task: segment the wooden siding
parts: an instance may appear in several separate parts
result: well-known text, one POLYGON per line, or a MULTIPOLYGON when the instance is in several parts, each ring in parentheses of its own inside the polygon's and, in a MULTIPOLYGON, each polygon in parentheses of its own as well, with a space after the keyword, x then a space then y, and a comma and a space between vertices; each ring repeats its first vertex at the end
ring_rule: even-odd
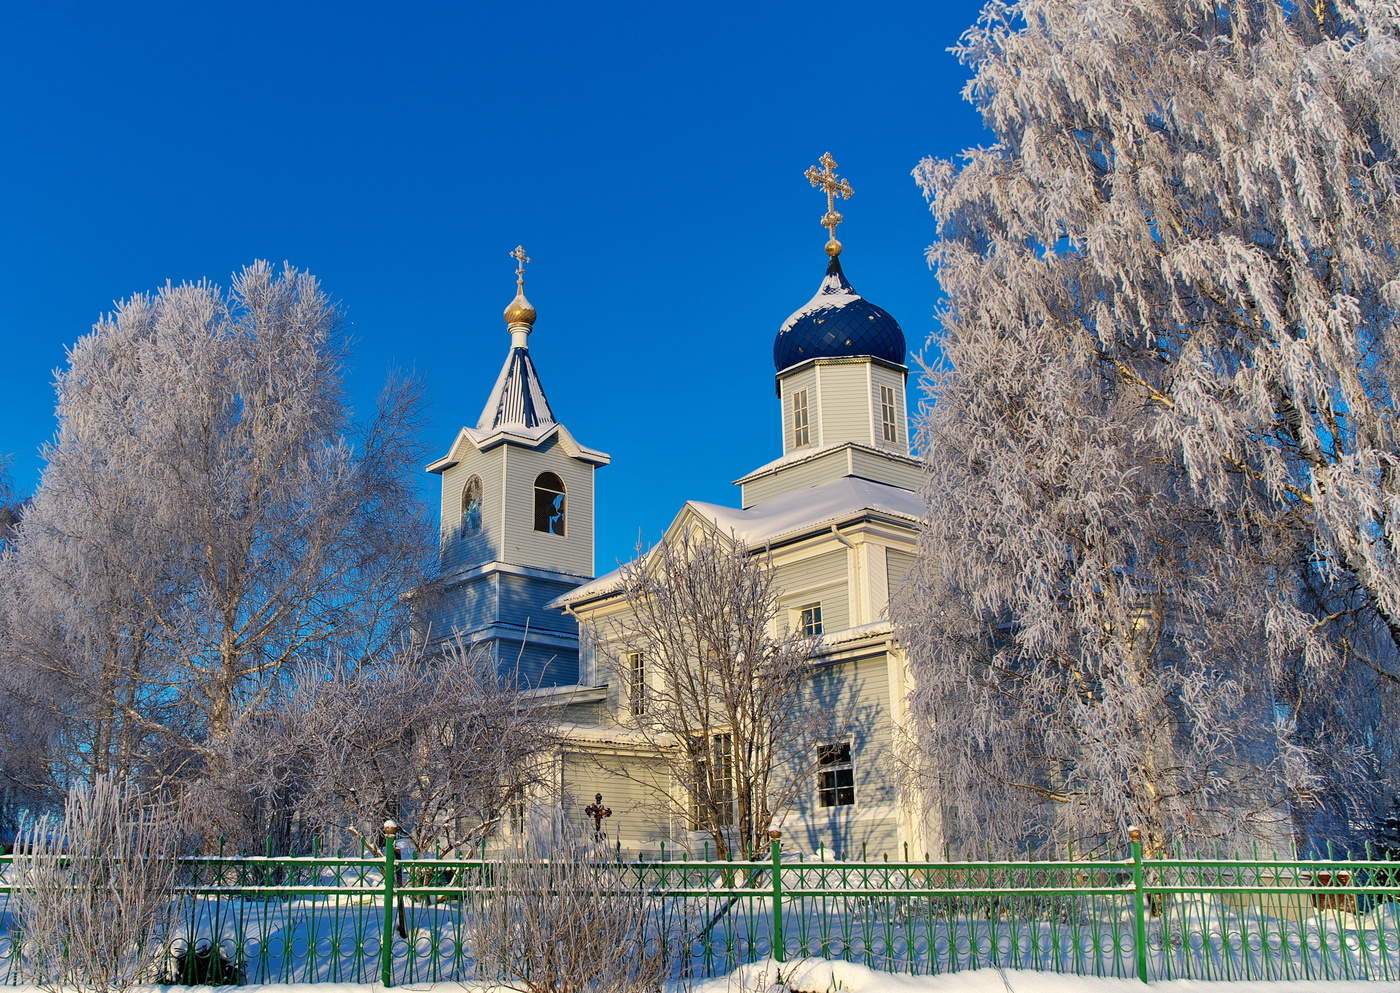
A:
MULTIPOLYGON (((845 858, 858 858, 863 847, 872 858, 888 852, 893 859, 898 835, 896 761, 893 754, 894 740, 890 710, 887 657, 882 656, 857 662, 837 664, 816 674, 809 684, 805 710, 827 722, 816 734, 828 742, 851 742, 856 803, 850 806, 824 808, 819 805, 817 772, 813 769, 783 830, 801 850, 815 851, 819 844, 845 858)), ((814 756, 806 759, 809 768, 814 756)))
MULTIPOLYGON (((809 604, 820 602, 822 606, 823 628, 827 633, 848 628, 851 622, 847 552, 843 548, 806 559, 779 565, 776 570, 775 584, 780 592, 780 603, 787 615, 793 615, 809 604)), ((784 619, 791 625, 796 624, 796 617, 790 616, 784 619)))
POLYGON ((844 587, 847 582, 847 552, 843 547, 832 551, 791 562, 784 562, 776 567, 774 579, 775 585, 783 594, 839 584, 844 587))
POLYGON ((849 441, 864 444, 871 444, 871 410, 869 400, 868 361, 836 364, 818 364, 816 368, 820 386, 821 401, 822 445, 831 445, 849 441))
POLYGON ((884 545, 866 540, 859 547, 859 553, 862 557, 861 573, 865 581, 865 607, 867 615, 856 623, 864 623, 889 619, 889 599, 887 549, 884 545))
POLYGON ((864 478, 916 491, 923 485, 923 470, 917 465, 913 465, 869 451, 852 451, 852 474, 864 478))
POLYGON ((664 793, 669 787, 669 773, 663 761, 637 756, 624 757, 598 751, 587 753, 565 753, 563 764, 563 801, 566 818, 581 832, 592 830, 592 821, 584 815, 583 808, 592 803, 595 793, 602 793, 605 805, 612 809, 613 815, 603 823, 608 839, 619 841, 624 849, 635 851, 640 848, 655 849, 661 841, 670 841, 670 811, 664 793))
POLYGON ((850 461, 847 449, 837 449, 801 464, 788 467, 745 484, 742 488, 741 503, 746 508, 764 500, 796 490, 808 488, 838 479, 850 474, 850 461))
POLYGON ((555 439, 540 449, 510 446, 505 460, 506 505, 504 509, 505 537, 499 557, 504 561, 519 565, 561 570, 587 576, 593 575, 593 466, 565 455, 555 439), (566 493, 566 516, 564 537, 534 531, 534 483, 542 472, 555 472, 564 481, 566 493))
POLYGON ((846 589, 846 583, 817 590, 813 590, 790 597, 785 597, 781 602, 788 627, 796 627, 803 608, 816 604, 822 605, 822 631, 828 633, 843 630, 851 626, 851 598, 846 589))
POLYGON ((441 592, 431 616, 432 629, 434 637, 447 637, 457 632, 469 635, 491 625, 496 618, 498 602, 496 585, 490 576, 479 575, 449 587, 441 592))
POLYGON ((891 549, 886 552, 887 566, 887 578, 890 595, 895 596, 905 585, 908 575, 914 564, 915 557, 912 553, 891 549))
POLYGON ((445 568, 457 568, 483 564, 498 558, 502 537, 502 511, 501 490, 503 450, 499 448, 485 453, 471 449, 462 461, 443 472, 441 478, 440 530, 442 563, 445 568), (468 481, 473 474, 482 480, 482 530, 478 536, 464 540, 461 534, 460 523, 463 492, 468 481))
POLYGON ((499 592, 498 618, 503 622, 522 626, 528 625, 529 629, 545 632, 563 632, 573 636, 577 634, 577 623, 561 611, 545 608, 548 601, 576 587, 577 583, 551 580, 533 576, 522 576, 503 572, 495 574, 499 592))
POLYGON ((819 414, 816 373, 815 368, 808 368, 783 380, 780 386, 782 443, 782 450, 785 454, 793 450, 793 431, 791 398, 794 393, 806 389, 807 393, 810 447, 817 447, 820 443, 819 414))
POLYGON ((611 714, 608 709, 606 702, 589 702, 587 703, 570 703, 565 706, 563 713, 563 725, 566 731, 572 727, 593 727, 606 725, 611 722, 611 714))
POLYGON ((578 665, 577 650, 502 639, 496 642, 497 668, 503 675, 511 676, 526 688, 573 685, 577 681, 578 665))
POLYGON ((906 374, 872 364, 870 380, 870 406, 874 426, 873 439, 877 446, 906 454, 909 450, 908 421, 906 394, 906 374), (892 387, 895 393, 896 430, 897 440, 893 444, 884 440, 882 426, 880 389, 881 385, 892 387))

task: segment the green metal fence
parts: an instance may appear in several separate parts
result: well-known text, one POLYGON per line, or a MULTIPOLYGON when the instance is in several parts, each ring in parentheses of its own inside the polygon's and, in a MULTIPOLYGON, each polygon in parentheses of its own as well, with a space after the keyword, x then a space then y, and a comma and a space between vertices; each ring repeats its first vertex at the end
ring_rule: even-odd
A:
MULTIPOLYGON (((645 892, 663 914, 684 923, 686 970, 692 975, 716 975, 763 957, 844 959, 884 970, 917 974, 944 973, 992 966, 1111 977, 1270 980, 1306 978, 1400 981, 1400 863, 1371 859, 1172 858, 1145 860, 1136 839, 1127 858, 1111 860, 945 862, 809 860, 774 846, 765 860, 729 861, 662 858, 611 864, 609 875, 645 892)), ((180 892, 181 923, 166 939, 171 955, 186 947, 218 946, 244 982, 416 982, 476 979, 466 924, 482 896, 492 894, 496 863, 489 859, 396 859, 391 851, 383 859, 320 854, 300 857, 190 857, 180 892)), ((10 888, 0 885, 0 981, 26 982, 21 922, 13 919, 10 888)))

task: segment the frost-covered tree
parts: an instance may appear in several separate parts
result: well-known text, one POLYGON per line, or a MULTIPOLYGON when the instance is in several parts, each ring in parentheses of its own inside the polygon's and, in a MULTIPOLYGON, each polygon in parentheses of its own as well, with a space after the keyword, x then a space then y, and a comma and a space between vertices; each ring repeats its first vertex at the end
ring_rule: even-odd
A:
POLYGON ((288 805, 301 824, 327 838, 348 836, 380 855, 384 820, 393 819, 415 852, 424 854, 472 852, 476 843, 495 831, 511 808, 537 802, 540 791, 549 789, 555 716, 539 706, 517 682, 498 672, 493 655, 482 644, 472 648, 456 637, 433 649, 424 641, 406 642, 385 658, 350 666, 300 665, 290 674, 274 708, 241 726, 231 742, 233 763, 252 792, 288 805))
POLYGON ((208 283, 173 285, 123 301, 73 347, 58 378, 58 436, 48 448, 41 484, 4 556, 0 593, 8 665, 28 674, 65 740, 66 777, 80 779, 109 772, 156 781, 216 761, 239 723, 259 712, 281 669, 297 659, 373 655, 387 645, 433 545, 412 486, 415 396, 410 385, 391 386, 367 427, 355 428, 341 386, 338 314, 314 277, 288 267, 280 273, 261 261, 236 274, 228 291, 208 283))
POLYGON ((60 816, 48 815, 29 821, 18 838, 11 876, 11 933, 17 937, 12 954, 13 969, 45 990, 87 993, 120 993, 137 984, 155 982, 181 910, 176 891, 185 831, 181 809, 134 790, 130 784, 99 775, 91 784, 78 784, 68 793, 60 816))
POLYGON ((22 502, 18 500, 13 489, 10 477, 8 458, 0 457, 0 548, 2 548, 19 522, 23 508, 22 502))
POLYGON ((1267 823, 1320 802, 1363 799, 1370 774, 1385 767, 1400 675, 1400 481, 1395 403, 1400 203, 1395 156, 1400 130, 1400 22, 1394 2, 1248 0, 1023 0, 990 3, 956 50, 974 72, 965 92, 996 139, 955 163, 926 159, 915 172, 938 221, 931 257, 946 296, 922 444, 930 465, 930 520, 904 626, 919 686, 914 700, 923 754, 940 769, 945 828, 956 841, 1102 840, 1138 821, 1153 839, 1274 833, 1267 823))
MULTIPOLYGON (((49 794, 48 758, 52 739, 36 700, 41 684, 16 667, 0 664, 0 847, 7 845, 14 837, 22 816, 42 804, 49 794)), ((0 555, 20 518, 20 504, 15 500, 8 473, 8 460, 0 457, 0 555)), ((0 615, 0 654, 7 639, 4 617, 0 615)))

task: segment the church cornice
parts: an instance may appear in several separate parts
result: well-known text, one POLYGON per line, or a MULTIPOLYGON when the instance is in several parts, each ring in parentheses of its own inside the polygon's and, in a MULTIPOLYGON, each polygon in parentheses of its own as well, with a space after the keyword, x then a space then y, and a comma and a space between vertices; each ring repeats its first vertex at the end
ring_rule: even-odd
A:
POLYGON ((455 630, 451 635, 445 635, 435 641, 439 644, 446 644, 458 637, 469 644, 487 641, 519 641, 536 647, 559 648, 574 652, 578 649, 579 639, 575 630, 545 628, 537 624, 528 626, 499 620, 479 627, 455 630))
POLYGON ((493 574, 506 574, 578 585, 591 580, 591 576, 559 570, 525 566, 499 561, 493 561, 484 564, 462 569, 442 575, 440 581, 446 588, 451 588, 476 578, 493 574))
POLYGON ((855 355, 853 356, 819 357, 808 359, 785 368, 775 374, 775 395, 781 396, 781 384, 783 379, 813 367, 861 364, 869 363, 897 372, 907 377, 909 371, 907 366, 873 355, 855 355))

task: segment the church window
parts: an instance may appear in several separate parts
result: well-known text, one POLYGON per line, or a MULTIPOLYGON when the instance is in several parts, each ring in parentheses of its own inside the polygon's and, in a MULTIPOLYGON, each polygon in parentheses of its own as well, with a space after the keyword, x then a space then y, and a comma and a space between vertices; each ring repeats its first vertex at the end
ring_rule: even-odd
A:
POLYGON ((883 440, 887 442, 897 442, 897 426, 895 408, 895 390, 889 386, 881 385, 880 390, 883 440))
POLYGON ((631 716, 640 716, 646 713, 646 681, 645 658, 642 652, 629 652, 622 655, 623 669, 628 689, 628 707, 631 716))
POLYGON ((463 492, 461 516, 461 534, 465 537, 476 535, 480 532, 482 523, 482 484, 479 477, 473 476, 468 481, 463 492))
POLYGON ((803 389, 793 393, 791 401, 792 413, 793 447, 803 447, 810 443, 807 391, 803 389))
POLYGON ((545 533, 565 536, 566 495, 563 482, 557 474, 547 472, 539 475, 536 479, 534 493, 534 530, 545 533))
POLYGON ((817 746, 818 790, 818 803, 823 808, 855 804, 854 775, 850 741, 841 741, 817 746))
POLYGON ((817 636, 823 633, 822 607, 820 603, 815 603, 802 608, 799 613, 798 626, 806 636, 817 636))
POLYGON ((711 826, 709 814, 712 810, 718 827, 727 827, 733 823, 734 788, 733 775, 732 740, 729 734, 712 735, 710 748, 705 748, 705 738, 691 739, 690 748, 694 778, 690 808, 692 829, 703 830, 711 826), (715 761, 715 769, 711 769, 711 755, 715 761))

